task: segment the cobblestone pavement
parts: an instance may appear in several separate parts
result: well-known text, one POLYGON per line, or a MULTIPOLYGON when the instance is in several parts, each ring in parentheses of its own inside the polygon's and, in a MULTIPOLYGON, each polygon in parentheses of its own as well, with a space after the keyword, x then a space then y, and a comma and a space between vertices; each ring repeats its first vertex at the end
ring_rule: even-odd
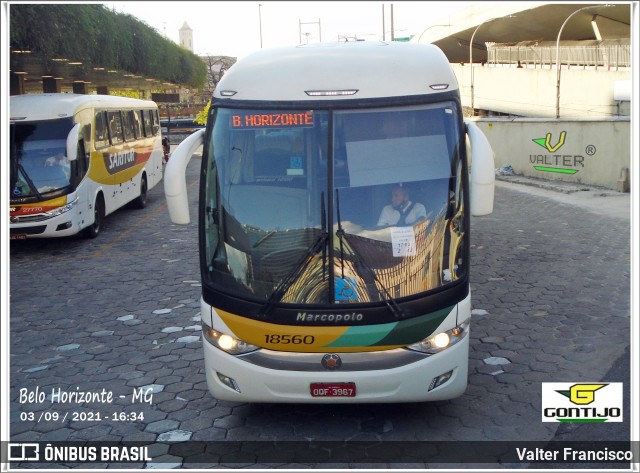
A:
MULTIPOLYGON (((559 424, 541 422, 541 382, 599 382, 630 344, 630 219, 607 215, 557 199, 552 190, 538 195, 526 191, 524 186, 497 184, 494 215, 472 220, 472 318, 469 388, 456 400, 418 404, 343 406, 239 404, 214 400, 207 390, 204 371, 199 310, 200 287, 197 248, 197 187, 199 160, 196 156, 187 170, 193 223, 180 227, 169 222, 161 184, 150 192, 146 210, 121 210, 107 218, 103 233, 95 241, 78 238, 18 241, 10 243, 10 438, 16 442, 70 440, 155 442, 152 462, 91 464, 91 467, 185 467, 204 464, 201 442, 177 456, 168 443, 178 440, 203 441, 218 445, 217 441, 346 441, 381 442, 376 450, 410 441, 550 440, 559 424), (54 403, 51 395, 59 389, 63 392, 113 392, 113 402, 54 403), (131 401, 140 388, 153 395, 131 401)), ((227 457, 206 466, 236 468, 298 468, 325 467, 393 468, 451 466, 417 462, 388 462, 385 456, 361 452, 361 460, 326 462, 312 455, 293 461, 247 461, 247 456, 227 457)), ((607 440, 629 439, 628 426, 607 436, 607 440)))

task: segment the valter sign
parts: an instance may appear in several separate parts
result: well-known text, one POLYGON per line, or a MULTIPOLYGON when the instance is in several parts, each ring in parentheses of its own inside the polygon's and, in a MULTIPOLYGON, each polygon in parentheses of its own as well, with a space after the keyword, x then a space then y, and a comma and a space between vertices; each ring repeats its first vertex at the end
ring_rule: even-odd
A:
MULTIPOLYGON (((565 144, 568 135, 566 131, 561 131, 559 135, 554 138, 551 133, 546 133, 545 137, 532 139, 532 141, 547 151, 547 153, 541 154, 529 154, 529 161, 537 171, 567 174, 575 174, 585 167, 585 156, 582 152, 576 153, 567 152, 567 148, 564 148, 562 152, 558 152, 565 144)), ((595 146, 590 145, 585 148, 584 153, 588 156, 594 156, 596 152, 595 146)))

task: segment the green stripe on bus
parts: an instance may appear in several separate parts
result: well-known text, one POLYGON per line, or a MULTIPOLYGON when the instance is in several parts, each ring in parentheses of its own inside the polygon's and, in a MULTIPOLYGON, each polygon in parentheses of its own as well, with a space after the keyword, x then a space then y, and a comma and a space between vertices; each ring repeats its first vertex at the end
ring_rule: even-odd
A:
POLYGON ((431 335, 433 332, 451 312, 455 306, 454 305, 432 313, 402 321, 384 324, 365 326, 356 326, 348 328, 343 335, 329 344, 324 347, 342 347, 408 345, 415 343, 431 335))
POLYGON ((378 345, 378 343, 382 339, 398 325, 398 322, 392 322, 392 323, 364 326, 356 326, 350 327, 338 338, 324 347, 353 347, 378 345))
POLYGON ((431 335, 451 312, 456 307, 453 305, 443 309, 418 317, 406 320, 400 322, 396 328, 376 344, 381 346, 390 345, 407 345, 415 343, 431 335))

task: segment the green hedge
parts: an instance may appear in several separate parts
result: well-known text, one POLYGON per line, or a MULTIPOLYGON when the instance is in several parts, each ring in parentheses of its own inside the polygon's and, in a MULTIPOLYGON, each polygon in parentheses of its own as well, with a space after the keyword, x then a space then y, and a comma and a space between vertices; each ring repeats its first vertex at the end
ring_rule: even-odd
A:
POLYGON ((127 14, 115 13, 102 5, 86 4, 13 4, 9 6, 10 26, 10 48, 15 49, 27 49, 44 58, 63 57, 83 61, 87 67, 98 66, 112 68, 197 88, 202 87, 206 81, 206 66, 199 57, 160 35, 155 29, 127 14))

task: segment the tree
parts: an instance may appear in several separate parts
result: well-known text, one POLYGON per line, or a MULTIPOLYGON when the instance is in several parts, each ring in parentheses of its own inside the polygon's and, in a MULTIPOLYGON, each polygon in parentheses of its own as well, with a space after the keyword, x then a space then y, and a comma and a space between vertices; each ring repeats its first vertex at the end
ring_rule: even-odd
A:
MULTIPOLYGON (((234 57, 224 56, 206 56, 202 58, 206 65, 208 72, 207 89, 206 93, 210 98, 226 71, 238 60, 234 57)), ((209 100, 203 109, 196 114, 195 122, 205 126, 211 105, 211 100, 209 100)))
POLYGON ((205 125, 206 123, 210 108, 211 103, 211 99, 209 101, 201 111, 197 113, 197 114, 195 118, 195 122, 201 125, 205 125))
POLYGON ((206 56, 204 60, 208 70, 208 89, 211 94, 215 89, 225 73, 238 59, 234 57, 224 56, 206 56))
POLYGON ((207 84, 207 69, 201 58, 164 37, 150 26, 127 14, 114 12, 103 5, 91 4, 28 4, 17 2, 11 5, 9 31, 10 46, 12 50, 29 50, 31 61, 40 62, 45 70, 51 69, 51 58, 66 58, 83 61, 79 70, 91 71, 95 67, 110 68, 197 88, 207 84))

